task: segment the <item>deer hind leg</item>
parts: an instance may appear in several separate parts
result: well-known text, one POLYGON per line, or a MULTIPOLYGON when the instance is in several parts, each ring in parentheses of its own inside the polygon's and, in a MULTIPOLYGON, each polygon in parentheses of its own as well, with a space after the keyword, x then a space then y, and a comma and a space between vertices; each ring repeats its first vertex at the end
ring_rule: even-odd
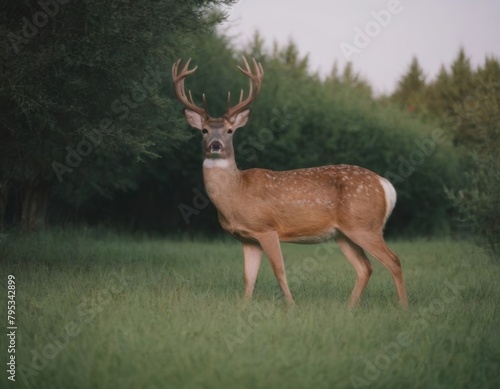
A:
POLYGON ((393 251, 389 249, 385 242, 381 233, 364 232, 366 231, 358 232, 358 231, 348 234, 349 238, 372 255, 378 260, 387 268, 391 275, 396 288, 400 304, 404 308, 408 307, 407 296, 403 276, 401 263, 397 255, 393 251))
POLYGON ((243 243, 244 265, 244 272, 245 294, 245 299, 250 300, 253 294, 254 289, 256 280, 259 270, 261 262, 262 252, 262 248, 258 245, 260 244, 245 242, 243 243))
POLYGON ((357 279, 349 300, 349 307, 354 307, 358 305, 360 297, 368 282, 373 270, 372 266, 362 248, 353 242, 343 234, 339 234, 336 238, 337 243, 344 254, 356 271, 357 279))
POLYGON ((267 256, 270 262, 275 275, 282 290, 287 303, 292 304, 294 303, 294 301, 287 283, 283 258, 278 235, 276 231, 262 233, 257 235, 256 238, 267 256))

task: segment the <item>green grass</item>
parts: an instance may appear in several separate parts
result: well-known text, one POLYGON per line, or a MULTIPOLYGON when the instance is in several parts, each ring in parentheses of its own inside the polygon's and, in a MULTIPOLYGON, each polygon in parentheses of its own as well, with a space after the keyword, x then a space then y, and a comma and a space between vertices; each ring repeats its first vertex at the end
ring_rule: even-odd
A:
MULTIPOLYGON (((137 238, 83 230, 69 233, 51 232, 24 238, 9 237, 0 244, 2 304, 6 308, 7 274, 16 276, 16 318, 18 328, 16 342, 16 383, 10 382, 4 367, 0 383, 1 387, 62 388, 354 388, 497 388, 500 381, 499 281, 500 269, 479 249, 468 243, 446 240, 389 243, 402 260, 411 309, 404 311, 398 307, 394 286, 387 271, 373 260, 375 270, 358 309, 347 310, 347 301, 355 280, 354 271, 335 246, 328 246, 329 258, 323 261, 318 246, 283 245, 290 286, 297 303, 293 308, 286 308, 269 265, 264 261, 257 283, 254 301, 247 307, 242 302, 242 252, 238 242, 231 240, 215 241, 137 238)), ((3 367, 7 361, 7 336, 2 336, 0 354, 3 367)), ((6 310, 2 308, 2 326, 7 327, 6 310)))

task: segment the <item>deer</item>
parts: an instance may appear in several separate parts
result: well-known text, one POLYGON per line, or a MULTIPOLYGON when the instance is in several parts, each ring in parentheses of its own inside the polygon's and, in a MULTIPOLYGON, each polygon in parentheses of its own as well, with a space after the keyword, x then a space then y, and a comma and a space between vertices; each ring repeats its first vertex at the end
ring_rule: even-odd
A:
POLYGON ((287 303, 294 305, 294 300, 288 286, 280 241, 305 244, 323 242, 334 238, 347 259, 355 269, 356 281, 348 302, 348 307, 356 307, 373 271, 367 252, 387 268, 395 285, 400 305, 405 309, 408 304, 401 263, 397 255, 386 245, 383 235, 384 227, 396 203, 396 192, 390 181, 363 167, 341 164, 282 171, 254 168, 240 171, 236 164, 233 137, 236 130, 246 125, 252 115, 250 106, 260 93, 264 74, 263 66, 253 58, 253 70, 244 56, 244 67, 237 67, 250 80, 247 98, 241 88, 239 102, 231 106, 231 95, 228 91, 226 113, 221 117, 214 118, 209 115, 205 95, 203 94, 203 108, 195 103, 190 90, 185 91, 185 78, 196 71, 197 66, 189 70, 191 58, 181 67, 182 58, 178 59, 172 66, 172 75, 175 96, 184 107, 183 114, 188 124, 202 133, 203 165, 203 180, 207 195, 216 208, 220 225, 227 232, 242 242, 244 262, 244 301, 251 300, 261 263, 262 253, 266 254, 287 303))

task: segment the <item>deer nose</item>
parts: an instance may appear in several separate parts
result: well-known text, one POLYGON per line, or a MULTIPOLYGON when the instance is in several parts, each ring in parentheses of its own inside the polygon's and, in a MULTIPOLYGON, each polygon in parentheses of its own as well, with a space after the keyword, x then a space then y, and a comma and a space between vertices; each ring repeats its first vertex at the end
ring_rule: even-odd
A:
POLYGON ((223 147, 222 143, 218 141, 213 141, 210 145, 210 151, 214 152, 218 152, 222 151, 223 147))

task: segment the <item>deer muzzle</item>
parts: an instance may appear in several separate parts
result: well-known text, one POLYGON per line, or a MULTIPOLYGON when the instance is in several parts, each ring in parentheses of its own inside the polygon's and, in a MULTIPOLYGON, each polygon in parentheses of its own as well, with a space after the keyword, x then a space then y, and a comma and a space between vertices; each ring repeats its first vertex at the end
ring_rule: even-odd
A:
POLYGON ((209 151, 212 153, 219 153, 223 151, 223 145, 220 141, 214 140, 209 145, 209 151))

